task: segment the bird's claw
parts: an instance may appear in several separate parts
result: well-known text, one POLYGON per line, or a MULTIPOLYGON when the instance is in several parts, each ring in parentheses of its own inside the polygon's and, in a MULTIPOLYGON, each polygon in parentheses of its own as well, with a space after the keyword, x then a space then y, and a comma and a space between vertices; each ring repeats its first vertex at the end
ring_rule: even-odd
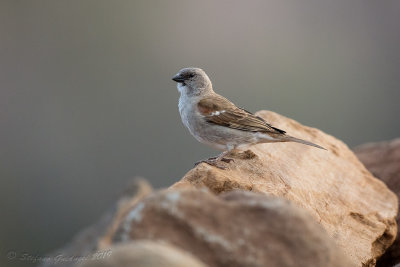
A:
POLYGON ((230 158, 223 158, 220 160, 227 163, 234 162, 234 159, 230 158))
POLYGON ((222 158, 221 160, 217 160, 217 157, 213 157, 211 158, 197 162, 195 163, 195 167, 196 166, 201 163, 206 163, 210 165, 224 170, 228 167, 223 164, 221 164, 222 162, 229 163, 234 161, 234 159, 228 158, 222 158))

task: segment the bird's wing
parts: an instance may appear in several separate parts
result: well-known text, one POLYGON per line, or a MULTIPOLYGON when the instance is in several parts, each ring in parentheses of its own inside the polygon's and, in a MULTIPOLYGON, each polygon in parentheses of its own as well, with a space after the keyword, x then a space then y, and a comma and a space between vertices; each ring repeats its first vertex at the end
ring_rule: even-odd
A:
POLYGON ((197 103, 197 107, 200 114, 204 116, 206 121, 210 123, 235 129, 245 131, 270 133, 283 135, 286 132, 274 127, 267 123, 264 119, 236 106, 231 102, 225 98, 221 96, 211 96, 204 98, 197 103))

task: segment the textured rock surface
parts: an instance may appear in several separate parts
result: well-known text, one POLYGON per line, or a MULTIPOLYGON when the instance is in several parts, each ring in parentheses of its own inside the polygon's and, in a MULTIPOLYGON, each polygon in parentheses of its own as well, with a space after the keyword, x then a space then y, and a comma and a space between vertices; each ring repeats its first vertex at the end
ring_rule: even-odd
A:
POLYGON ((151 186, 144 179, 134 179, 127 186, 116 206, 111 210, 106 212, 98 222, 91 226, 83 230, 75 236, 71 242, 64 247, 57 250, 46 256, 55 260, 48 261, 44 261, 39 265, 42 267, 48 267, 52 266, 63 267, 75 265, 76 261, 57 261, 57 257, 61 256, 65 258, 75 258, 91 256, 98 250, 102 250, 107 251, 111 241, 107 238, 115 233, 115 231, 119 226, 120 221, 133 206, 141 199, 152 192, 151 186))
MULTIPOLYGON (((392 141, 366 144, 358 147, 354 149, 355 153, 364 164, 368 170, 372 172, 377 177, 386 183, 391 190, 397 194, 398 198, 400 198, 400 138, 392 141)), ((398 228, 397 238, 393 244, 378 261, 377 266, 392 266, 396 264, 400 264, 400 228, 398 228)), ((400 214, 397 215, 397 224, 400 224, 400 214)))
POLYGON ((382 182, 371 175, 348 147, 342 142, 318 130, 304 126, 292 120, 272 112, 262 111, 257 114, 264 118, 278 128, 285 129, 290 135, 314 142, 330 150, 326 151, 295 143, 264 144, 251 147, 251 151, 243 153, 233 151, 228 157, 234 158, 235 162, 229 164, 228 170, 221 170, 203 163, 188 172, 184 178, 171 188, 207 187, 217 193, 238 189, 268 193, 285 198, 308 210, 349 257, 354 265, 373 265, 377 259, 394 241, 397 230, 396 226, 397 200, 396 195, 382 182))
POLYGON ((190 252, 209 266, 329 266, 352 266, 333 241, 329 238, 324 230, 311 216, 288 201, 277 198, 251 192, 237 191, 216 196, 205 190, 191 190, 166 190, 150 195, 140 202, 127 216, 122 227, 115 238, 115 242, 134 240, 149 239, 168 242, 190 252))
POLYGON ((159 267, 207 267, 192 255, 178 248, 168 244, 164 244, 146 240, 139 241, 122 244, 110 247, 110 256, 97 260, 93 260, 85 261, 77 265, 81 267, 159 267))
MULTIPOLYGON (((386 185, 372 176, 345 144, 321 131, 303 126, 294 121, 274 113, 265 111, 258 113, 277 127, 284 129, 291 135, 311 141, 325 147, 330 151, 325 151, 295 143, 257 145, 246 151, 234 151, 228 156, 235 159, 225 171, 202 163, 186 174, 184 178, 166 191, 153 193, 151 187, 143 181, 130 187, 115 207, 105 215, 100 222, 79 234, 70 245, 48 256, 60 255, 76 257, 92 255, 97 251, 108 251, 111 245, 118 252, 117 257, 129 260, 131 246, 118 246, 117 242, 142 239, 163 240, 190 252, 210 266, 373 266, 376 260, 391 245, 397 232, 396 217, 398 205, 396 195, 388 189, 386 185), (206 187, 220 196, 216 196, 206 191, 192 189, 206 187), (264 193, 259 195, 249 192, 228 192, 236 189, 264 193), (290 200, 293 204, 271 197, 276 196, 290 200), (303 208, 309 212, 313 218, 303 212, 303 208)), ((364 146, 356 149, 360 158, 373 173, 384 181, 399 195, 400 140, 391 142, 364 146)), ((398 240, 378 262, 378 266, 390 266, 398 261, 399 245, 398 240)), ((68 261, 61 264, 49 264, 45 262, 42 266, 71 266, 75 262, 68 261)), ((119 264, 117 259, 97 264, 119 264)))

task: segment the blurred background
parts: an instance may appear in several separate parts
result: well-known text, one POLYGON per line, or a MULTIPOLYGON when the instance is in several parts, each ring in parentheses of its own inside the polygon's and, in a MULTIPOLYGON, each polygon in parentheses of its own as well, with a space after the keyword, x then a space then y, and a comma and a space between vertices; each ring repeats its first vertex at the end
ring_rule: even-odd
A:
POLYGON ((199 160, 219 153, 197 142, 182 125, 177 107, 179 94, 171 77, 181 68, 191 66, 201 67, 208 73, 217 91, 250 111, 269 109, 336 136, 352 147, 367 142, 391 139, 400 136, 400 52, 400 2, 395 0, 381 1, 366 0, 304 1, 109 1, 103 0, 69 1, 34 1, 4 0, 0 3, 0 247, 0 265, 35 265, 29 262, 7 261, 7 251, 43 256, 47 252, 64 245, 79 230, 97 220, 104 211, 111 207, 130 178, 140 175, 146 178, 156 187, 165 187, 177 181, 199 160))

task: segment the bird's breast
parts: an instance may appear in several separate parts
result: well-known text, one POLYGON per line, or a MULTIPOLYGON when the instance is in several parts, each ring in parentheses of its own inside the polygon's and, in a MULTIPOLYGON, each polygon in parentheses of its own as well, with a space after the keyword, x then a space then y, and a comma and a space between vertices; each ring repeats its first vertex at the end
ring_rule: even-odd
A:
POLYGON ((199 100, 194 97, 189 97, 183 94, 182 94, 179 100, 179 110, 183 124, 187 127, 191 134, 197 138, 199 134, 199 133, 201 133, 200 128, 204 127, 204 119, 198 112, 196 108, 196 106, 198 101, 199 100))
POLYGON ((185 95, 183 94, 181 94, 181 96, 179 100, 179 104, 178 106, 182 121, 185 126, 191 130, 191 122, 193 121, 194 117, 194 109, 191 99, 185 95))

